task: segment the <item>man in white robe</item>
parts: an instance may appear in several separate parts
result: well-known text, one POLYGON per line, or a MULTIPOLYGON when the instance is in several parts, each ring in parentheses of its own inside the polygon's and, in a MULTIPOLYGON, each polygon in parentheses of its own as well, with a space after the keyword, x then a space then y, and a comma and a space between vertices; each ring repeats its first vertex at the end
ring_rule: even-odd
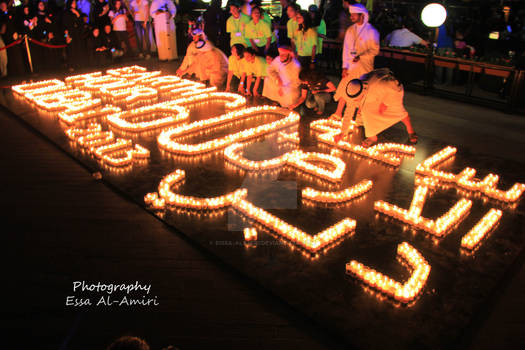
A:
POLYGON ((153 0, 150 7, 150 14, 154 22, 155 36, 159 60, 163 61, 176 59, 178 57, 177 50, 174 18, 176 13, 176 8, 172 0, 153 0))
POLYGON ((380 50, 379 35, 378 31, 368 22, 369 18, 368 12, 362 4, 349 5, 350 18, 353 24, 346 30, 343 46, 342 65, 342 78, 334 97, 336 101, 341 97, 345 97, 344 89, 350 80, 357 79, 374 69, 374 58, 378 55, 380 50))
POLYGON ((265 79, 263 91, 263 96, 273 101, 277 102, 283 107, 292 109, 296 107, 301 97, 301 82, 299 78, 299 74, 301 69, 300 64, 294 56, 292 49, 288 46, 279 46, 279 56, 274 59, 268 67, 267 78, 265 79))
POLYGON ((193 40, 188 46, 186 54, 183 61, 175 74, 181 77, 185 75, 195 75, 200 81, 209 81, 211 85, 218 87, 222 86, 227 77, 228 71, 228 59, 222 51, 207 40, 201 29, 195 29, 192 33, 193 40))
MULTIPOLYGON (((377 134, 397 123, 402 122, 405 126, 409 137, 408 144, 417 144, 418 138, 412 126, 410 117, 403 104, 404 91, 403 86, 393 75, 389 69, 384 68, 372 71, 361 80, 357 79, 351 80, 345 87, 345 93, 348 99, 347 105, 353 109, 357 108, 357 113, 364 127, 366 139, 362 143, 362 147, 369 147, 378 142, 377 134)), ((347 136, 352 118, 351 114, 345 114, 342 122, 341 133, 333 137, 336 143, 347 136)))

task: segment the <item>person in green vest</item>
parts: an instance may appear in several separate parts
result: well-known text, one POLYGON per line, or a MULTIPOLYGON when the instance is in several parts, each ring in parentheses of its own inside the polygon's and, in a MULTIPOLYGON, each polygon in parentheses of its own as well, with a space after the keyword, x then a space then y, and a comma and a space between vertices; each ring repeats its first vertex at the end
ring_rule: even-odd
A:
POLYGON ((327 30, 325 21, 322 17, 317 6, 315 5, 310 5, 308 9, 312 22, 313 27, 315 28, 318 34, 318 39, 316 55, 322 55, 323 41, 326 37, 327 30))
POLYGON ((314 69, 318 42, 318 35, 316 30, 312 26, 311 17, 307 11, 301 10, 296 16, 299 27, 298 28, 296 36, 296 47, 298 59, 301 65, 300 67, 314 69))
POLYGON ((244 80, 243 75, 245 70, 244 66, 245 62, 244 57, 244 53, 245 49, 244 45, 238 43, 231 46, 231 54, 228 60, 228 73, 226 86, 225 91, 231 91, 232 87, 231 84, 234 76, 239 80, 237 92, 243 94, 244 92, 243 86, 244 84, 244 80))
POLYGON ((228 19, 226 23, 226 30, 230 35, 230 47, 236 44, 241 44, 245 46, 251 45, 249 41, 245 36, 245 28, 247 24, 251 21, 250 17, 241 12, 240 7, 240 3, 236 1, 233 1, 229 4, 231 16, 228 19))
POLYGON ((251 48, 247 48, 244 54, 244 74, 247 78, 246 83, 246 95, 250 96, 259 97, 259 88, 260 84, 264 79, 267 75, 267 63, 265 58, 256 55, 256 52, 251 48), (252 90, 251 86, 254 78, 255 82, 252 90))
POLYGON ((287 8, 287 14, 289 18, 289 19, 287 23, 287 37, 289 38, 291 47, 294 51, 296 50, 295 45, 295 38, 297 34, 298 26, 297 20, 296 18, 297 14, 300 9, 300 7, 296 4, 290 4, 287 8))
POLYGON ((257 53, 257 55, 264 57, 270 48, 271 45, 275 43, 275 37, 272 32, 271 25, 267 22, 262 20, 262 16, 263 12, 260 7, 256 6, 252 10, 252 20, 246 26, 245 34, 246 38, 250 41, 250 45, 257 53))

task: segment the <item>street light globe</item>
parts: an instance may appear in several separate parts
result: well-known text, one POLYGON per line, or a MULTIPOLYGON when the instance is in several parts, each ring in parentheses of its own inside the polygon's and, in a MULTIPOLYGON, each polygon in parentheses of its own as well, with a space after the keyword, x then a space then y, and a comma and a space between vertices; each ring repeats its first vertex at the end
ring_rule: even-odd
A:
POLYGON ((428 27, 437 27, 441 26, 444 22, 447 16, 447 12, 444 6, 440 4, 436 3, 427 4, 423 9, 421 13, 421 18, 424 24, 428 27))

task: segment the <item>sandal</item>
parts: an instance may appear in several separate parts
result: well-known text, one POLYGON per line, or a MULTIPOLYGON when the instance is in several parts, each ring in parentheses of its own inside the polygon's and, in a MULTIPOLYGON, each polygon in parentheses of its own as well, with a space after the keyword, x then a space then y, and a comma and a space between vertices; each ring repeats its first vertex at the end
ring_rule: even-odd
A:
POLYGON ((418 140, 418 136, 415 132, 408 135, 409 136, 408 139, 407 143, 413 145, 417 144, 418 140))
POLYGON ((370 138, 366 138, 361 142, 361 146, 365 148, 368 148, 378 143, 378 139, 374 139, 376 140, 370 138))
POLYGON ((330 115, 329 119, 332 120, 339 121, 343 118, 342 117, 334 113, 331 115, 330 115))

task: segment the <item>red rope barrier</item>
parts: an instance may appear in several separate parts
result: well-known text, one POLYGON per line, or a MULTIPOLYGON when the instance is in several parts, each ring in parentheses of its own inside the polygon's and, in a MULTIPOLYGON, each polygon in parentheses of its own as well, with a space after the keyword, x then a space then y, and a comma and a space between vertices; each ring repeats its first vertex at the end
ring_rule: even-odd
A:
POLYGON ((22 41, 22 39, 20 39, 12 43, 0 48, 0 51, 5 50, 13 46, 20 44, 22 41))
POLYGON ((40 42, 31 38, 27 38, 33 43, 44 47, 51 48, 64 48, 68 45, 53 45, 40 42))

